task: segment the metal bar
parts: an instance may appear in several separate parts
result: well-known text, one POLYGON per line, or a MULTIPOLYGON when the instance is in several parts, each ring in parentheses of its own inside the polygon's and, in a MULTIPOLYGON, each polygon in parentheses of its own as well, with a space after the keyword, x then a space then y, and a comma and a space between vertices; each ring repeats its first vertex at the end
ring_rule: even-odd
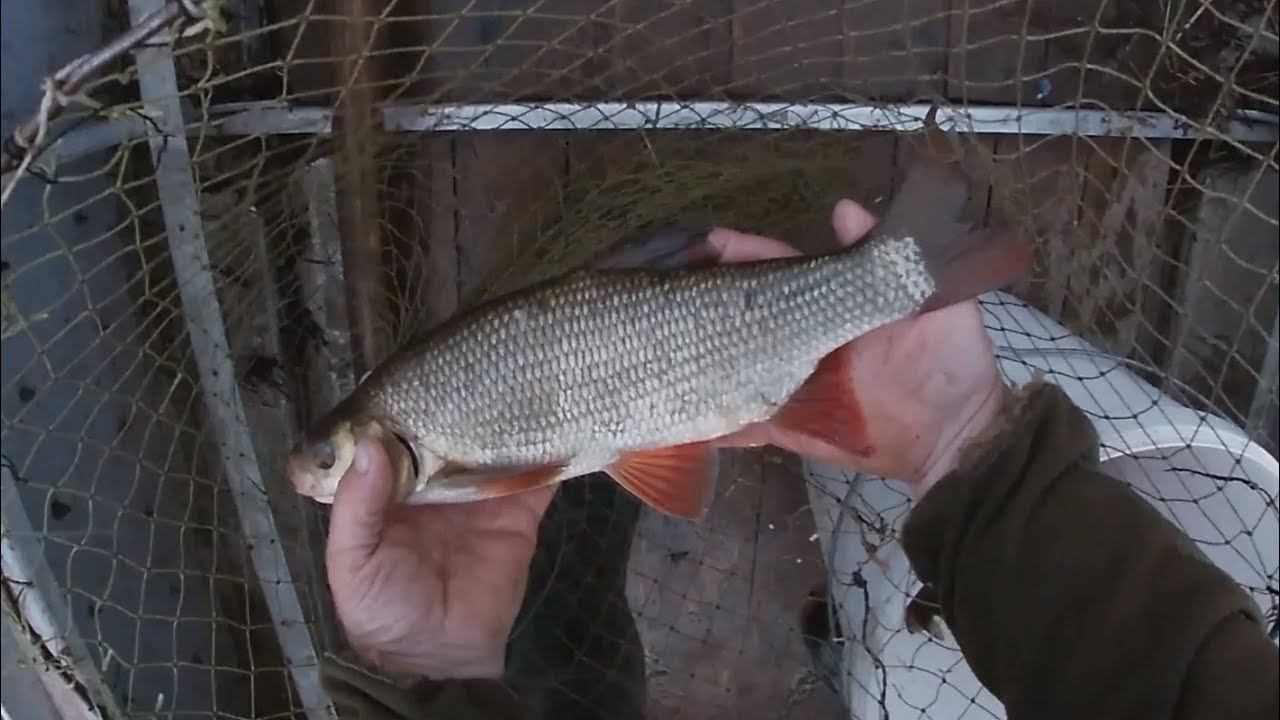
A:
POLYGON ((308 354, 308 375, 314 379, 315 384, 307 396, 317 400, 326 412, 354 388, 355 384, 345 299, 346 295, 333 161, 328 158, 322 158, 309 164, 302 177, 302 193, 305 199, 308 222, 307 254, 297 266, 306 309, 323 333, 323 344, 308 354))
POLYGON ((1268 338, 1267 352, 1262 366, 1258 384, 1254 392, 1246 422, 1246 432, 1251 439, 1261 443, 1264 438, 1260 436, 1265 430, 1264 425, 1268 417, 1268 413, 1275 411, 1275 399, 1278 380, 1277 376, 1280 371, 1280 315, 1273 319, 1273 326, 1268 338))
POLYGON ((3 623, 0 627, 0 655, 3 665, 3 699, 0 703, 0 711, 5 719, 34 720, 97 720, 102 717, 55 668, 51 667, 38 643, 30 637, 30 632, 6 596, 3 611, 3 623))
POLYGON ((206 10, 196 2, 171 1, 152 4, 154 11, 135 20, 130 29, 101 48, 81 56, 64 66, 46 80, 45 88, 46 100, 36 114, 15 128, 3 145, 3 153, 0 157, 0 168, 8 173, 24 161, 45 132, 49 122, 63 112, 74 95, 85 81, 95 76, 105 67, 128 51, 179 21, 187 22, 205 17, 206 10))
POLYGON ((943 130, 996 134, 1115 136, 1180 139, 1203 137, 1229 137, 1244 142, 1270 142, 1278 136, 1276 124, 1231 120, 1221 134, 1203 132, 1191 120, 1164 113, 1111 111, 1092 109, 993 107, 961 107, 927 104, 758 103, 655 101, 649 102, 525 103, 387 107, 383 114, 388 129, 394 131, 537 130, 629 130, 644 129, 769 130, 810 129, 836 131, 918 131, 930 126, 929 115, 936 109, 935 123, 943 130))
MULTIPOLYGON (((149 135, 155 174, 169 248, 200 380, 203 403, 213 429, 219 464, 226 478, 245 537, 246 545, 298 697, 310 718, 335 718, 333 707, 321 684, 317 655, 303 615, 264 488, 229 347, 222 310, 215 291, 180 104, 169 34, 161 33, 154 43, 135 52, 141 97, 156 124, 149 135)), ((129 0, 130 16, 136 22, 161 4, 160 0, 129 0)))
MULTIPOLYGON (((51 679, 42 680, 53 701, 61 706, 70 704, 69 690, 81 701, 77 717, 122 718, 124 714, 103 679, 74 623, 64 595, 44 557, 40 536, 34 532, 20 497, 10 468, 6 465, 0 471, 0 507, 2 511, 2 534, 0 538, 0 567, 3 571, 5 624, 12 627, 13 639, 26 646, 28 660, 41 663, 61 680, 60 685, 49 686, 51 679)), ((9 681, 5 681, 5 699, 9 699, 9 681)))
MULTIPOLYGON (((652 101, 648 102, 548 103, 385 106, 382 111, 383 127, 390 132, 497 130, 606 130, 727 129, 752 130, 810 129, 837 131, 912 131, 924 128, 931 104, 753 103, 652 101)), ((1221 138, 1243 142, 1274 143, 1280 136, 1280 116, 1254 111, 1237 113, 1219 132, 1207 133, 1180 116, 1155 112, 1121 112, 1096 109, 992 107, 938 107, 937 120, 941 127, 992 134, 1069 135, 1163 139, 1221 138)), ((333 110, 329 107, 284 105, 275 101, 230 103, 209 106, 204 124, 195 122, 196 110, 188 107, 188 133, 225 136, 329 134, 333 127, 333 110)), ((132 115, 106 121, 88 122, 62 135, 43 152, 43 158, 62 161, 146 136, 147 122, 132 115)))

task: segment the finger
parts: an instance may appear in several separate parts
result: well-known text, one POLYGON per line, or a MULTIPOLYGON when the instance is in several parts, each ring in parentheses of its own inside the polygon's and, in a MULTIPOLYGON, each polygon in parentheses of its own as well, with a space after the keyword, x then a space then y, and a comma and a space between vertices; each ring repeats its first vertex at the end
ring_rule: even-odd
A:
POLYGON ((735 263, 793 256, 801 254, 798 250, 783 242, 767 237, 745 233, 725 228, 715 228, 708 234, 707 242, 717 252, 721 263, 735 263))
POLYGON ((859 204, 849 199, 842 199, 836 203, 832 213, 832 225, 838 242, 842 245, 851 245, 866 235, 877 224, 877 218, 859 204))
POLYGON ((327 547, 331 562, 363 564, 373 553, 379 544, 386 514, 392 499, 395 485, 392 467, 385 448, 380 441, 370 438, 361 438, 358 443, 354 462, 338 485, 331 513, 327 547))
POLYGON ((559 486, 559 483, 547 487, 539 488, 523 493, 525 506, 531 511, 534 517, 534 521, 533 525, 535 529, 545 513, 559 486))
POLYGON ((708 231, 705 226, 671 225, 649 235, 625 240, 603 252, 587 263, 587 267, 593 269, 620 269, 635 268, 672 269, 710 265, 719 261, 718 252, 705 241, 708 231))

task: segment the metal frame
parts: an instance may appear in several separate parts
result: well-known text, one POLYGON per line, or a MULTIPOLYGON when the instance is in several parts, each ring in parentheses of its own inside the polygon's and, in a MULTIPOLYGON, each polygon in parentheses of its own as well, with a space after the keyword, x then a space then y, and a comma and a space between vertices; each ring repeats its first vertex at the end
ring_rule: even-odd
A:
MULTIPOLYGON (((416 105, 392 105, 382 108, 383 126, 389 132, 541 130, 741 130, 916 131, 928 126, 930 112, 937 108, 933 120, 943 129, 984 133, 1052 136, 1073 134, 1094 137, 1136 137, 1154 139, 1228 139, 1243 143, 1271 143, 1280 138, 1280 116, 1253 111, 1238 111, 1217 133, 1202 132, 1190 119, 1171 113, 1003 106, 963 107, 926 104, 788 103, 738 103, 714 101, 646 101, 642 102, 579 102, 416 105)), ((330 134, 333 126, 333 110, 327 107, 286 105, 274 101, 215 104, 207 109, 208 124, 189 123, 184 132, 224 136, 330 134)), ((147 136, 148 122, 136 116, 128 115, 110 120, 86 122, 60 136, 42 152, 42 159, 53 164, 147 136)), ((184 117, 195 118, 198 111, 187 102, 183 102, 184 117)))
POLYGON ((22 654, 29 663, 26 682, 13 682, 17 694, 11 695, 11 680, 5 681, 4 706, 6 711, 31 710, 41 701, 35 688, 42 686, 46 694, 43 700, 54 705, 65 717, 111 719, 125 717, 105 683, 73 621, 68 603, 45 559, 40 537, 32 527, 9 467, 0 468, 0 508, 3 512, 3 531, 0 537, 0 565, 3 569, 5 643, 14 642, 13 652, 22 654))
MULTIPOLYGON (((384 118, 389 130, 408 131, 518 130, 771 130, 884 131, 907 132, 925 129, 933 122, 944 130, 997 134, 1107 136, 1188 139, 1213 136, 1199 131, 1191 120, 1167 113, 1133 112, 1087 109, 994 106, 966 108, 939 104, 889 104, 689 101, 652 101, 648 102, 530 103, 395 106, 384 109, 384 118)), ((1243 142, 1266 142, 1277 138, 1276 117, 1261 117, 1254 120, 1236 119, 1228 121, 1222 135, 1243 142)))
MULTIPOLYGON (((200 381, 203 403, 215 436, 219 464, 231 491, 256 576, 303 710, 312 718, 336 717, 332 703, 321 685, 318 657, 300 604, 266 494, 234 368, 221 307, 215 291, 181 109, 169 32, 158 33, 155 42, 135 51, 141 97, 155 123, 147 126, 166 234, 200 381)), ((161 0, 129 0, 130 17, 135 23, 164 5, 161 0)))

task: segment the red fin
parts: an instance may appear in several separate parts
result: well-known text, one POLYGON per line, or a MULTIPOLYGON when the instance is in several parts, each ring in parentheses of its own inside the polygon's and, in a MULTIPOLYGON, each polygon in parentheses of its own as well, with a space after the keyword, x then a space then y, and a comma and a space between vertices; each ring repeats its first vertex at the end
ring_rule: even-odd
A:
POLYGON ((448 472, 443 478, 443 482, 450 485, 474 485, 494 497, 522 492, 549 484, 555 480, 564 469, 565 465, 541 465, 535 466, 501 467, 479 468, 448 472))
POLYGON ((712 499, 718 467, 717 450, 710 443, 701 442, 650 450, 627 452, 607 468, 607 472, 622 486, 651 506, 667 514, 686 519, 698 519, 704 514, 712 499))
POLYGON ((970 232, 959 237, 942 239, 935 236, 928 236, 918 240, 927 267, 935 282, 936 291, 924 301, 918 312, 924 313, 970 299, 1014 282, 1029 268, 1033 260, 1032 246, 1015 232, 984 229, 970 232))
POLYGON ((771 420, 780 427, 813 437, 840 448, 848 449, 858 455, 867 456, 874 450, 868 439, 865 417, 851 384, 849 345, 832 352, 820 361, 811 375, 771 420))

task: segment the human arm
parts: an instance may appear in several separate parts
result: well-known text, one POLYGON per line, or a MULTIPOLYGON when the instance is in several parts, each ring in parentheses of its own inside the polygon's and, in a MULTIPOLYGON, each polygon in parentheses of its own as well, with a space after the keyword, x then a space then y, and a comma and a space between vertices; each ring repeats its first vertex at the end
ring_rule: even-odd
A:
MULTIPOLYGON (((1096 470, 1096 438, 1089 422, 1056 386, 1042 385, 1015 394, 1003 386, 977 304, 968 302, 882 327, 854 341, 848 348, 852 387, 868 419, 871 454, 859 454, 761 422, 728 439, 728 445, 772 444, 855 471, 902 480, 920 500, 905 528, 903 542, 917 575, 936 588, 942 613, 976 675, 1007 707, 1011 717, 1120 718, 1277 717, 1277 651, 1259 626, 1256 607, 1228 576, 1197 552, 1192 541, 1119 481, 1096 470)), ((772 239, 721 231, 718 242, 743 260, 795 253, 772 239)), ((846 201, 836 208, 834 223, 840 243, 853 243, 875 223, 862 209, 846 201)))
POLYGON ((923 496, 904 529, 903 544, 920 578, 936 588, 943 616, 978 678, 1005 704, 1011 718, 1235 718, 1277 716, 1277 651, 1261 628, 1256 607, 1230 577, 1201 554, 1191 540, 1122 483, 1096 469, 1097 440, 1089 421, 1056 386, 1037 384, 1010 398, 979 440, 964 451, 962 461, 923 496))

